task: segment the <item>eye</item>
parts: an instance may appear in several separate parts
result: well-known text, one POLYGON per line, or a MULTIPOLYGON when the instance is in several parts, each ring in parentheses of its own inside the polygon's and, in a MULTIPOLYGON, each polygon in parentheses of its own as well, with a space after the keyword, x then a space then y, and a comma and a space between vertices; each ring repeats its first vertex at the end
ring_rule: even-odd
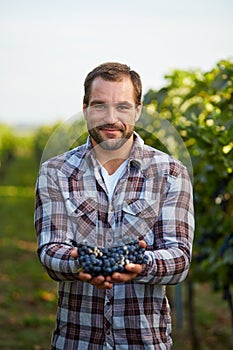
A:
POLYGON ((118 111, 122 112, 126 112, 131 110, 132 108, 133 107, 129 104, 123 103, 121 103, 116 106, 116 107, 118 111))
POLYGON ((106 104, 104 104, 98 103, 100 104, 96 104, 91 107, 96 111, 104 111, 106 108, 106 104))

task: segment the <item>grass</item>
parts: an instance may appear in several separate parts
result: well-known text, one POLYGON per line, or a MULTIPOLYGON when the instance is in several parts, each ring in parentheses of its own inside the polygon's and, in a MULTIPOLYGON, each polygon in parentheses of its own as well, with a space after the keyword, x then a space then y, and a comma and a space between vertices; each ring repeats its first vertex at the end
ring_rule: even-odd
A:
MULTIPOLYGON (((232 350, 233 339, 232 335, 230 315, 227 304, 223 300, 221 294, 214 292, 209 284, 206 283, 202 284, 194 284, 195 302, 195 325, 198 343, 194 348, 196 350, 232 350)), ((177 330, 174 323, 174 332, 173 336, 174 340, 174 345, 173 350, 192 350, 192 343, 190 333, 190 328, 187 310, 188 297, 185 294, 187 287, 186 283, 183 284, 184 296, 183 328, 177 330)), ((173 314, 173 320, 175 320, 175 314, 173 314)))
POLYGON ((0 349, 9 350, 27 350, 31 349, 36 350, 49 349, 51 333, 53 328, 56 308, 56 283, 51 281, 44 272, 39 263, 36 251, 36 236, 33 224, 34 204, 34 189, 38 168, 34 158, 29 155, 26 157, 20 154, 9 167, 7 172, 1 181, 0 192, 0 257, 1 262, 0 283, 1 296, 0 297, 0 349))
MULTIPOLYGON (((40 266, 36 252, 36 237, 33 224, 34 200, 34 188, 39 165, 28 151, 25 155, 22 151, 15 160, 10 164, 4 177, 1 181, 0 192, 0 288, 0 350, 46 350, 50 348, 50 340, 55 321, 56 305, 57 301, 56 292, 57 286, 55 282, 50 279, 40 266)), ((213 293, 209 285, 195 285, 196 301, 195 314, 197 333, 200 343, 200 350, 226 350, 231 349, 232 342, 229 313, 226 303, 221 299, 221 295, 213 293)), ((174 350, 191 350, 191 345, 187 314, 185 310, 187 300, 184 296, 184 317, 182 330, 174 328, 174 350)), ((169 293, 173 299, 173 287, 170 287, 169 293)), ((182 289, 185 295, 185 283, 182 289)))

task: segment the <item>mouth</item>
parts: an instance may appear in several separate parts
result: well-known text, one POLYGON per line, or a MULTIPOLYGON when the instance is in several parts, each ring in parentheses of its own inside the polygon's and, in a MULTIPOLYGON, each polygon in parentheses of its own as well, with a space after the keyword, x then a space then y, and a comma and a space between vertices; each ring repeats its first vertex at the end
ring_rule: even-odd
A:
POLYGON ((117 125, 106 124, 104 125, 100 125, 98 128, 99 132, 103 133, 105 136, 106 137, 111 139, 112 138, 120 138, 122 133, 124 132, 123 128, 121 126, 117 125))
POLYGON ((104 124, 106 125, 102 125, 98 127, 99 130, 103 130, 111 132, 122 131, 123 131, 122 128, 122 127, 114 125, 108 124, 104 124))

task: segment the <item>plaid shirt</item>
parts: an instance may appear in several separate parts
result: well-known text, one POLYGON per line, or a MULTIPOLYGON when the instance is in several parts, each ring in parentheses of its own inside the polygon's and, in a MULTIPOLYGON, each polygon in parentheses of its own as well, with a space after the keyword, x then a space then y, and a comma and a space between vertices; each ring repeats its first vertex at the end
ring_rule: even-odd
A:
POLYGON ((38 253, 42 264, 52 279, 59 282, 57 322, 52 339, 52 349, 85 350, 113 349, 117 350, 154 349, 170 349, 172 344, 170 310, 168 301, 165 294, 165 285, 178 283, 184 280, 187 275, 190 263, 194 227, 192 189, 186 168, 178 161, 164 153, 145 145, 140 137, 135 134, 134 143, 125 172, 117 184, 111 202, 109 202, 105 186, 89 140, 86 144, 76 148, 64 154, 51 159, 43 164, 38 178, 35 217, 35 224, 38 237, 38 253), (131 282, 115 284, 111 290, 102 290, 79 280, 78 270, 80 266, 79 260, 69 256, 73 247, 71 242, 87 240, 90 244, 110 246, 121 239, 134 237, 142 234, 147 244, 146 253, 149 259, 141 274, 131 282))

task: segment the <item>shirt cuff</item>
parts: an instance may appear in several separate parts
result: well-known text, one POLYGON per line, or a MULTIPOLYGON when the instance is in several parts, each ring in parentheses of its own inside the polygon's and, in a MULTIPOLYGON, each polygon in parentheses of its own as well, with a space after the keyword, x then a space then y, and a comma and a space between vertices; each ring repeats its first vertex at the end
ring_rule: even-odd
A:
POLYGON ((152 265, 153 261, 153 260, 150 254, 148 253, 150 252, 145 252, 145 256, 146 255, 148 259, 147 263, 142 265, 142 272, 139 274, 142 276, 147 276, 149 273, 149 271, 152 265))

